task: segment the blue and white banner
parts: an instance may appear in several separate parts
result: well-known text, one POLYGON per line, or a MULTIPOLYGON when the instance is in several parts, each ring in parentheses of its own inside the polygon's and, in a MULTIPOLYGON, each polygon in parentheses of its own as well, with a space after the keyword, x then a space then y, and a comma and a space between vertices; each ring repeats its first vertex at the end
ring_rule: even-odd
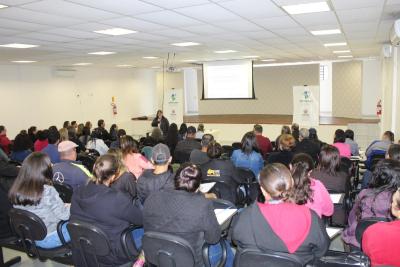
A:
POLYGON ((293 86, 293 123, 298 123, 302 127, 317 127, 319 124, 319 118, 320 114, 319 109, 319 86, 293 86))
POLYGON ((183 121, 183 107, 184 109, 183 100, 183 91, 184 90, 180 89, 170 88, 172 89, 166 89, 165 91, 163 107, 163 112, 164 116, 168 119, 170 124, 175 123, 179 126, 183 121))

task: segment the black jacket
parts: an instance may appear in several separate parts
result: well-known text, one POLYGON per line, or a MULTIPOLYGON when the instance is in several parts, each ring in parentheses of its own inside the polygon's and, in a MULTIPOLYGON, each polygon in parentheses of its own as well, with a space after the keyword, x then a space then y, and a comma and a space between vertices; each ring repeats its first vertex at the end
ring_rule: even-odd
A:
POLYGON ((190 138, 178 142, 174 152, 174 160, 178 163, 183 163, 189 161, 191 152, 195 149, 200 150, 201 150, 201 146, 200 142, 192 138, 190 138))
POLYGON ((289 151, 280 151, 276 152, 271 152, 268 158, 268 162, 269 164, 274 163, 281 163, 288 167, 291 162, 293 158, 293 152, 289 151))
POLYGON ((304 139, 298 143, 296 145, 293 151, 296 154, 301 153, 305 153, 311 156, 315 163, 316 161, 317 163, 320 150, 320 146, 313 141, 307 138, 305 139, 304 139))
POLYGON ((12 205, 8 199, 7 194, 7 193, 0 185, 0 238, 4 238, 12 236, 12 232, 11 228, 9 224, 9 218, 8 213, 12 207, 12 205))
POLYGON ((112 251, 111 254, 100 259, 102 265, 120 265, 130 261, 123 251, 121 244, 121 233, 131 224, 142 225, 142 213, 139 208, 135 207, 132 200, 126 194, 104 185, 97 185, 91 182, 87 185, 79 188, 74 192, 71 203, 71 220, 75 219, 87 222, 97 226, 105 232, 109 239, 112 251))
POLYGON ((150 170, 145 170, 139 178, 137 182, 137 189, 138 197, 141 203, 144 203, 147 197, 152 193, 157 192, 163 189, 174 189, 174 174, 170 171, 165 172, 160 174, 154 174, 152 169, 148 169, 150 170))
POLYGON ((135 176, 132 173, 128 172, 124 172, 111 186, 111 187, 118 190, 126 193, 129 194, 132 199, 135 199, 137 196, 137 185, 135 176))
POLYGON ((168 119, 166 119, 163 115, 161 119, 159 122, 157 117, 153 119, 151 126, 153 127, 157 127, 159 126, 163 134, 163 136, 167 136, 169 127, 169 123, 168 119))
MULTIPOLYGON (((257 204, 255 203, 241 212, 237 218, 233 223, 232 238, 237 244, 240 249, 251 248, 261 250, 259 251, 269 250, 278 252, 289 253, 288 249, 281 239, 276 235, 259 209, 257 204)), ((327 251, 329 247, 330 241, 323 223, 316 213, 311 210, 311 225, 309 233, 305 240, 293 254, 297 256, 302 260, 304 264, 311 262, 316 258, 322 257, 327 251)))
POLYGON ((220 240, 221 230, 214 212, 212 202, 199 193, 191 193, 179 190, 165 190, 150 195, 146 200, 143 211, 144 227, 144 231, 156 231, 176 235, 188 241, 194 250, 195 254, 195 267, 204 266, 201 250, 204 242, 211 244, 217 243, 220 240))

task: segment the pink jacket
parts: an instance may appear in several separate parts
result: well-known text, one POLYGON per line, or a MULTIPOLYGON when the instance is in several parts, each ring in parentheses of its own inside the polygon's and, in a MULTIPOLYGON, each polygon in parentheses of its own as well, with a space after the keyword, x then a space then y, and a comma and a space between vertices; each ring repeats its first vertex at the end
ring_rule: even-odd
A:
POLYGON ((130 172, 134 174, 136 178, 139 178, 145 169, 152 169, 154 168, 153 164, 149 161, 144 156, 139 153, 131 153, 127 155, 126 155, 123 160, 126 166, 130 172))
POLYGON ((326 216, 330 216, 333 214, 334 210, 334 206, 327 190, 323 184, 318 180, 315 179, 311 179, 311 188, 313 192, 313 202, 308 201, 305 205, 314 211, 320 216, 318 217, 326 216))
POLYGON ((339 151, 340 156, 343 157, 350 158, 351 156, 351 149, 350 145, 345 143, 341 143, 338 142, 333 144, 339 151))

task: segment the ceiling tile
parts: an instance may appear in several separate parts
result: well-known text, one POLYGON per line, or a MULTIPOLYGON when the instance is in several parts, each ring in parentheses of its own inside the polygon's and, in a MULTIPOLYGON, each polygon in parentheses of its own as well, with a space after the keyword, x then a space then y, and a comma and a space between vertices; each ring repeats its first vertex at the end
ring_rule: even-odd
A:
POLYGON ((141 1, 145 2, 161 7, 169 9, 192 6, 206 4, 210 2, 207 0, 183 0, 185 1, 179 0, 143 0, 141 1))
POLYGON ((51 28, 51 26, 47 25, 38 24, 34 23, 30 23, 16 20, 12 20, 3 18, 0 17, 0 24, 2 28, 13 29, 21 30, 26 31, 37 31, 51 28))
POLYGON ((227 20, 231 20, 240 19, 240 17, 229 11, 215 4, 206 4, 208 5, 203 5, 183 8, 175 9, 175 11, 179 13, 196 19, 205 22, 214 22, 227 20))
POLYGON ((279 29, 286 28, 297 27, 299 26, 298 23, 288 16, 283 16, 285 17, 275 17, 271 18, 259 19, 254 20, 254 22, 263 27, 267 29, 279 29))
POLYGON ((69 0, 72 2, 86 6, 92 7, 94 8, 125 15, 137 15, 137 14, 153 12, 162 10, 162 8, 156 6, 151 4, 146 3, 142 1, 134 0, 114 0, 110 1, 88 0, 69 0))
POLYGON ((80 39, 88 39, 99 38, 103 36, 103 35, 96 33, 91 32, 93 31, 87 31, 81 30, 83 31, 65 28, 53 28, 55 29, 45 30, 39 33, 52 34, 64 36, 80 39))
POLYGON ((181 15, 175 12, 165 10, 165 11, 156 12, 138 15, 136 17, 143 20, 161 24, 166 25, 172 27, 182 27, 196 25, 201 24, 201 22, 183 15, 181 15))
POLYGON ((202 25, 191 26, 185 27, 181 29, 197 34, 217 34, 226 31, 223 29, 212 25, 206 24, 200 24, 202 25))
POLYGON ((121 17, 113 19, 107 20, 102 21, 102 23, 116 27, 120 27, 137 31, 145 32, 157 30, 167 29, 168 27, 164 25, 154 23, 130 17, 121 17))
POLYGON ((169 29, 165 30, 161 30, 152 32, 152 34, 157 35, 161 35, 171 37, 185 38, 189 38, 193 36, 195 36, 195 34, 186 31, 175 29, 169 29))
POLYGON ((322 21, 325 24, 338 24, 335 14, 331 11, 325 11, 327 12, 322 12, 307 14, 292 15, 293 19, 294 19, 302 25, 306 27, 309 26, 316 26, 321 24, 322 21))
POLYGON ((271 17, 283 16, 287 14, 283 11, 272 2, 268 0, 236 0, 232 1, 222 2, 220 5, 233 12, 239 15, 248 19, 253 19, 271 17))
POLYGON ((38 1, 36 0, 1 0, 1 4, 3 4, 9 6, 16 6, 29 3, 32 2, 38 1))
POLYGON ((63 36, 58 35, 41 33, 36 32, 32 32, 30 33, 26 33, 19 36, 19 37, 24 38, 28 38, 38 40, 54 42, 70 42, 78 40, 75 38, 63 36))
POLYGON ((331 1, 335 10, 351 9, 355 9, 367 7, 375 7, 378 9, 382 7, 385 1, 379 0, 332 0, 331 1))
POLYGON ((254 31, 260 31, 264 29, 260 27, 253 23, 249 22, 245 20, 235 20, 233 21, 228 21, 220 22, 219 21, 218 26, 227 30, 233 31, 235 32, 254 31))
POLYGON ((343 23, 366 22, 377 22, 379 19, 381 14, 381 10, 379 8, 375 7, 367 7, 365 8, 351 9, 341 10, 337 11, 337 16, 338 14, 339 20, 343 23))
POLYGON ((296 28, 276 29, 274 29, 271 31, 279 35, 284 36, 313 36, 309 32, 300 27, 296 27, 296 28))

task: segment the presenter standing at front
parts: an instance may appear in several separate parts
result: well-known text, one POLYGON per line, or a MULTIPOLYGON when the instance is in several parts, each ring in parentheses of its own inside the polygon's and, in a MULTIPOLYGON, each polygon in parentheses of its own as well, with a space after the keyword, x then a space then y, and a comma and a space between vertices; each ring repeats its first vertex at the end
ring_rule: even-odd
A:
POLYGON ((164 137, 166 137, 168 132, 169 127, 169 123, 168 119, 163 116, 163 114, 162 110, 158 110, 157 113, 156 117, 153 120, 151 125, 153 126, 151 127, 158 127, 160 128, 162 132, 164 137))

